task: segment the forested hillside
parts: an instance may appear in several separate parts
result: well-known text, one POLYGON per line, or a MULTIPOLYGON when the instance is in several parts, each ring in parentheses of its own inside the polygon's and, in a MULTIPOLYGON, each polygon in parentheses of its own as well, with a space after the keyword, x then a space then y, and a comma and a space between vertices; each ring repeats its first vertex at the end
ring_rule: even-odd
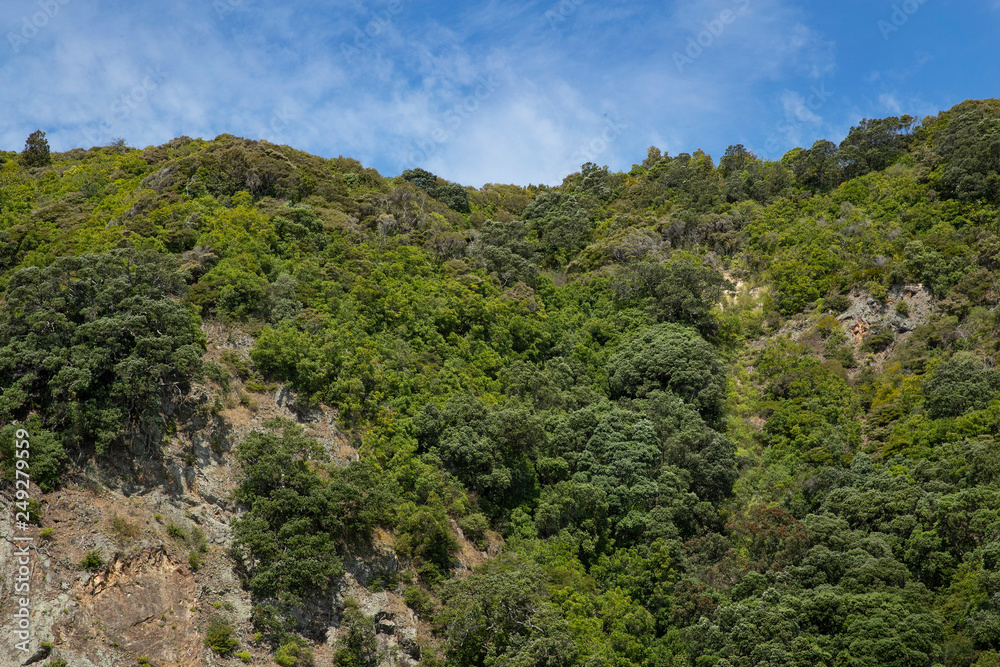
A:
MULTIPOLYGON (((702 152, 669 156, 654 148, 626 174, 587 164, 557 187, 488 184, 477 191, 416 168, 389 179, 349 158, 324 159, 282 146, 224 135, 137 149, 120 140, 102 147, 51 154, 41 132, 22 151, 0 153, 0 463, 5 484, 14 478, 14 431, 32 432, 31 475, 50 507, 66 492, 99 482, 106 492, 139 498, 162 483, 149 469, 198 469, 199 457, 173 451, 180 413, 168 407, 204 395, 200 419, 223 430, 227 406, 253 409, 276 392, 292 391, 303 410, 331 409, 351 455, 338 458, 291 419, 270 419, 214 453, 238 470, 232 495, 218 506, 231 513, 231 547, 217 553, 200 548, 195 533, 161 535, 189 552, 191 573, 210 563, 230 569, 253 604, 247 612, 216 607, 203 650, 258 664, 528 666, 795 665, 932 667, 1000 665, 1000 124, 1000 100, 968 101, 934 117, 865 120, 838 144, 822 140, 767 163, 737 144, 716 161, 702 152), (400 597, 418 619, 418 646, 404 655, 379 650, 384 623, 340 591, 349 557, 381 540, 391 545, 400 568, 376 572, 364 588, 400 597), (253 339, 247 354, 212 355, 205 331, 215 324, 253 339), (476 565, 459 555, 483 552, 476 565)), ((116 552, 94 548, 79 566, 99 574, 116 552)), ((40 503, 40 528, 53 534, 40 503)))

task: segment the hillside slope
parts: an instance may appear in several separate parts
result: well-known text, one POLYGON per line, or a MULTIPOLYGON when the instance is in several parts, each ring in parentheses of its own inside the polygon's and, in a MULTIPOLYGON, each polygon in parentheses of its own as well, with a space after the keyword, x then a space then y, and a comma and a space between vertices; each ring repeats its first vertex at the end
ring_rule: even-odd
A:
POLYGON ((14 630, 17 539, 31 538, 30 653, 6 645, 3 660, 18 665, 45 641, 48 664, 279 665, 1000 665, 1000 190, 1000 100, 968 101, 934 117, 865 120, 838 145, 824 140, 770 163, 735 145, 716 163, 702 151, 671 157, 654 148, 626 174, 587 164, 557 187, 488 184, 476 191, 415 168, 391 180, 349 158, 325 159, 282 146, 223 135, 211 141, 184 137, 139 151, 123 143, 51 155, 38 135, 23 153, 0 153, 0 468, 9 515, 0 545, 3 626, 14 630), (30 450, 30 494, 16 495, 20 450, 30 450), (30 513, 34 526, 17 526, 16 512, 30 513))

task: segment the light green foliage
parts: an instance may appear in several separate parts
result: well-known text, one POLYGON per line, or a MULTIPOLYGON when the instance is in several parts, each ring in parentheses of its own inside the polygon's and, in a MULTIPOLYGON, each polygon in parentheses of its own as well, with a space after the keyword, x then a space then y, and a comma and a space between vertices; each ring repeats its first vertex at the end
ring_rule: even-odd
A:
POLYGON ((855 418, 859 407, 844 380, 815 359, 804 354, 804 350, 786 340, 779 340, 762 352, 757 361, 757 368, 761 378, 765 383, 765 397, 770 415, 763 428, 763 440, 771 449, 770 456, 774 461, 793 452, 808 461, 828 465, 846 461, 851 451, 857 446, 860 434, 855 418))
MULTIPOLYGON (((277 650, 274 659, 275 662, 282 667, 312 667, 314 664, 313 651, 307 640, 299 636, 292 636, 289 641, 282 644, 277 650)), ((338 664, 335 659, 334 664, 338 664)), ((363 665, 366 663, 357 663, 363 665)))
POLYGON ((259 274, 260 269, 249 255, 241 255, 231 259, 224 259, 202 277, 198 284, 192 288, 189 298, 191 302, 200 306, 203 313, 213 312, 223 318, 240 319, 244 320, 251 316, 262 317, 269 309, 269 286, 267 280, 259 274))
POLYGON ((797 249, 794 255, 775 263, 771 268, 770 273, 777 289, 776 302, 779 311, 786 315, 795 313, 827 292, 831 286, 831 274, 839 267, 840 262, 831 249, 817 245, 797 249))

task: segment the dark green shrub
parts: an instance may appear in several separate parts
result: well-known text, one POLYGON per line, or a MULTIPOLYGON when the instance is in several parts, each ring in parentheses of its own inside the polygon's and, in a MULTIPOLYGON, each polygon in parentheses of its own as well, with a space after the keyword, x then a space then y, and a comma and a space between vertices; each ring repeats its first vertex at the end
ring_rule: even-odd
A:
POLYGON ((403 598, 408 607, 409 607, 422 616, 429 617, 433 611, 434 607, 434 598, 427 590, 417 585, 411 585, 404 588, 403 598))
POLYGON ((496 277, 501 286, 507 287, 522 282, 532 287, 537 284, 538 266, 536 262, 536 250, 534 245, 526 239, 527 231, 524 223, 520 221, 501 222, 491 221, 484 225, 472 247, 473 255, 482 262, 488 273, 496 277))
POLYGON ((184 529, 170 521, 166 529, 166 532, 169 537, 180 542, 186 542, 188 537, 184 529))
POLYGON ((417 507, 411 505, 402 507, 403 517, 398 527, 395 549, 400 554, 413 559, 423 579, 431 584, 444 578, 451 566, 452 556, 459 551, 458 541, 451 532, 448 519, 443 509, 425 506, 417 507))
POLYGON ((381 571, 367 582, 367 588, 371 591, 383 591, 381 590, 393 591, 397 588, 399 581, 398 573, 394 571, 381 571))
POLYGON ((239 646, 239 642, 233 635, 234 630, 230 621, 224 617, 216 614, 211 617, 205 638, 204 644, 215 653, 222 656, 230 655, 239 646))
POLYGON ((928 415, 932 418, 956 417, 971 411, 985 408, 1000 393, 1000 371, 985 368, 981 362, 970 353, 961 352, 936 367, 924 386, 925 404, 928 415))
POLYGON ((617 299, 626 303, 633 299, 641 299, 645 301, 652 316, 659 322, 671 322, 693 326, 707 337, 714 336, 718 327, 717 323, 711 312, 720 301, 725 291, 733 289, 733 285, 718 271, 704 264, 700 258, 687 252, 678 252, 667 263, 644 262, 633 265, 623 270, 613 284, 612 288, 617 299))
POLYGON ((577 201, 576 197, 558 192, 547 192, 539 195, 524 211, 523 217, 534 234, 548 266, 556 266, 563 265, 585 246, 591 224, 587 210, 577 201))
POLYGON ((202 566, 202 559, 200 555, 196 552, 190 552, 188 561, 190 569, 194 572, 196 572, 200 570, 202 566))
POLYGON ((352 539, 368 540, 377 526, 388 526, 392 524, 391 502, 393 498, 385 476, 373 461, 366 458, 344 467, 322 467, 318 461, 324 452, 317 442, 305 437, 300 427, 287 427, 281 436, 270 433, 252 432, 236 451, 242 470, 236 497, 249 508, 233 524, 234 552, 248 570, 247 586, 254 594, 264 598, 280 597, 286 601, 299 601, 327 590, 343 571, 337 547, 352 539))
POLYGON ((835 313, 842 313, 851 307, 851 301, 848 296, 841 294, 835 294, 825 297, 823 300, 823 310, 835 313))
POLYGON ((231 376, 222 366, 215 362, 208 361, 203 364, 203 372, 205 377, 219 385, 224 394, 228 394, 230 387, 230 382, 231 376))
POLYGON ((375 664, 377 647, 374 617, 363 614, 360 610, 356 601, 349 598, 345 600, 345 610, 342 617, 342 628, 347 630, 338 638, 337 647, 333 661, 334 667, 365 667, 375 664))
POLYGON ((79 568, 82 570, 88 570, 94 572, 98 571, 103 566, 105 562, 98 549, 94 549, 87 552, 79 564, 79 568))
POLYGON ((726 371, 714 348, 692 329, 674 324, 664 324, 643 330, 623 342, 607 364, 610 393, 612 398, 632 397, 641 398, 656 390, 663 390, 674 394, 696 409, 709 424, 717 424, 722 416, 726 387, 726 371))
POLYGON ((461 518, 458 523, 466 538, 474 544, 481 551, 486 549, 488 545, 486 538, 486 532, 489 528, 489 522, 483 514, 479 513, 475 513, 461 518))
POLYGON ((892 345, 895 340, 895 332, 891 327, 883 326, 876 326, 871 328, 864 338, 861 348, 866 352, 880 352, 892 345))
POLYGON ((111 529, 117 539, 121 541, 126 541, 134 539, 141 533, 139 524, 129 521, 124 517, 116 514, 112 516, 111 529))
POLYGON ((200 369, 204 340, 197 319, 175 298, 186 288, 175 259, 152 252, 123 249, 104 254, 61 258, 45 268, 30 267, 11 276, 0 318, 0 421, 7 423, 38 413, 44 428, 62 434, 66 444, 95 443, 99 453, 158 416, 162 386, 184 386, 200 369))
POLYGON ((46 138, 46 133, 40 130, 36 130, 26 140, 25 147, 20 155, 21 163, 27 168, 45 166, 51 163, 50 147, 46 138))
POLYGON ((462 213, 468 213, 470 209, 468 193, 464 187, 456 183, 449 182, 421 168, 412 168, 404 171, 401 175, 402 179, 426 191, 429 195, 445 204, 450 208, 462 213))

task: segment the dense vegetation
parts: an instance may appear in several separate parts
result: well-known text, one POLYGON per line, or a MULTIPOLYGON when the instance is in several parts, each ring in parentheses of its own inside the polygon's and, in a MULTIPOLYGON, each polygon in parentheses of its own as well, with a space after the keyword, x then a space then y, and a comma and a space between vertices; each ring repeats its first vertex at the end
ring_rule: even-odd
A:
MULTIPOLYGON (((1000 100, 968 101, 935 117, 865 120, 839 144, 823 140, 770 163, 735 145, 716 163, 702 151, 671 157, 654 148, 626 174, 587 164, 557 187, 462 187, 417 168, 390 180, 348 158, 322 159, 285 147, 223 135, 210 142, 184 137, 140 151, 123 143, 50 155, 43 133, 32 134, 22 154, 0 152, 0 422, 32 421, 41 485, 56 489, 69 461, 157 454, 155 441, 138 448, 136 434, 158 421, 161 395, 207 378, 222 384, 226 370, 202 361, 201 320, 224 320, 255 335, 250 376, 288 384, 305 401, 333 406, 362 459, 342 468, 291 424, 274 422, 239 446, 241 516, 234 526, 236 564, 257 604, 253 619, 284 664, 299 664, 315 631, 305 620, 341 577, 344 547, 386 529, 410 569, 382 580, 435 629, 422 662, 457 665, 837 665, 918 667, 1000 665, 1000 193, 1000 100), (484 549, 502 536, 501 553, 467 576, 454 576, 460 538, 484 549)), ((341 621, 350 629, 335 656, 338 665, 372 665, 375 638, 363 614, 349 603, 341 621)), ((0 449, 2 473, 11 476, 12 450, 5 434, 0 449)))

